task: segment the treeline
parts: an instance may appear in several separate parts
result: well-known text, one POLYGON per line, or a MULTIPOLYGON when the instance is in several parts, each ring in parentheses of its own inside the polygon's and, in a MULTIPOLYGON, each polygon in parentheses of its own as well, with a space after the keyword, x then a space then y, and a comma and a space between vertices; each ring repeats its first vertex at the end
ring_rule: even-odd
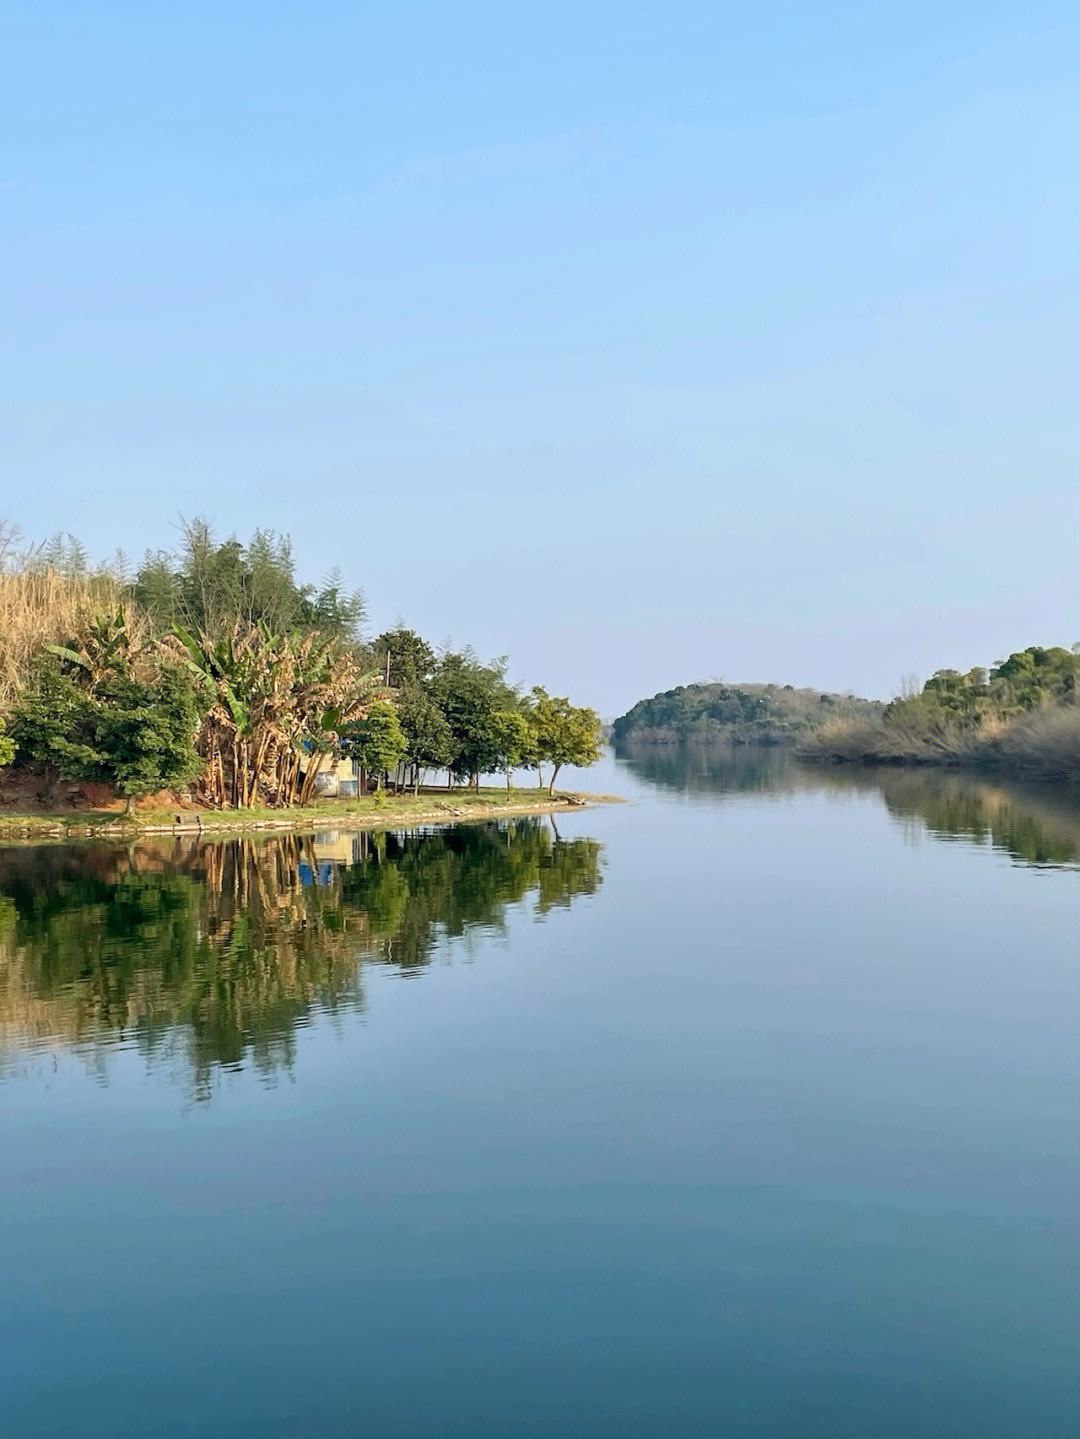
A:
POLYGON ((977 667, 965 672, 948 669, 937 671, 921 688, 898 696, 874 720, 833 723, 805 741, 799 752, 807 758, 874 763, 930 763, 961 764, 1035 773, 1051 778, 1080 781, 1080 647, 1030 647, 996 662, 990 669, 977 667))
POLYGON ((404 626, 365 638, 363 595, 346 589, 335 572, 320 586, 298 584, 289 539, 259 529, 248 543, 217 539, 204 521, 183 524, 176 549, 148 552, 132 574, 124 555, 95 568, 78 542, 64 537, 38 548, 19 548, 12 531, 0 532, 0 762, 40 776, 42 799, 53 795, 59 782, 107 785, 131 802, 136 796, 190 787, 197 800, 214 808, 306 805, 343 755, 355 761, 363 783, 419 786, 432 771, 445 771, 452 782, 479 784, 480 775, 530 768, 552 789, 563 764, 588 765, 599 756, 600 724, 595 713, 537 687, 525 694, 507 681, 504 660, 484 664, 470 651, 440 651, 404 626))
POLYGON ((641 701, 612 724, 612 737, 617 745, 629 747, 666 745, 763 744, 769 745, 792 744, 837 718, 872 718, 882 706, 850 696, 772 685, 731 686, 717 681, 681 686, 641 701))

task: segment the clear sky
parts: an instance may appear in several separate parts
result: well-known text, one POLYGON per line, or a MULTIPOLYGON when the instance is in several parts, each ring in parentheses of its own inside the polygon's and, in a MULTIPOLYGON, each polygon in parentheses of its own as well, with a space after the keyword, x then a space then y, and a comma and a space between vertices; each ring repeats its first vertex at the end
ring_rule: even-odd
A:
POLYGON ((245 538, 256 525, 291 533, 303 578, 318 579, 334 565, 366 592, 373 626, 401 618, 429 636, 511 656, 511 673, 613 714, 658 688, 719 675, 890 694, 905 674, 992 661, 1011 647, 1080 640, 1080 344, 1080 32, 1074 3, 562 4, 140 3, 8 1, 0 62, 0 205, 4 225, 0 410, 0 513, 34 538, 69 529, 99 556, 171 543, 176 516, 202 514, 245 538))

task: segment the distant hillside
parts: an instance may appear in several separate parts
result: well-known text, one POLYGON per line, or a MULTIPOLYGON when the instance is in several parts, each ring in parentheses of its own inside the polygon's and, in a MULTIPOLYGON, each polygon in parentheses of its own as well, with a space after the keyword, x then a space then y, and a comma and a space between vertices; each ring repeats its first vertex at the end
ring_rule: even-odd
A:
POLYGON ((777 685, 751 685, 733 686, 715 682, 681 686, 641 701, 612 724, 612 739, 616 745, 651 745, 736 743, 782 744, 802 742, 825 725, 838 719, 865 719, 877 717, 883 708, 879 703, 841 695, 777 685))

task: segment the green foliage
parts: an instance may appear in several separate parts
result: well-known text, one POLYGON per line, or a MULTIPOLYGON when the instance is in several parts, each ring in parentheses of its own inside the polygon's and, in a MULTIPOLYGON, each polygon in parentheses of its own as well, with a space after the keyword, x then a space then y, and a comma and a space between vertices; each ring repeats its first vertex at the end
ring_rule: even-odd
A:
POLYGON ((1061 647, 1030 647, 998 662, 989 673, 979 666, 963 673, 950 669, 939 670, 927 681, 919 695, 897 698, 884 710, 884 724, 899 732, 942 739, 951 733, 976 730, 985 719, 1007 720, 1043 706, 1075 702, 1080 671, 1080 656, 1061 647))
POLYGON ((517 710, 502 709, 494 711, 491 717, 491 726, 495 745, 499 751, 498 767, 504 772, 509 790, 511 772, 516 768, 534 766, 536 757, 536 737, 532 726, 526 716, 517 710))
POLYGON ((398 717, 405 743, 404 757, 419 769, 439 769, 448 767, 454 759, 453 737, 448 723, 440 708, 428 692, 417 683, 403 689, 399 694, 398 717))
POLYGON ((63 669, 58 658, 43 656, 36 665, 32 683, 22 696, 11 716, 13 738, 24 761, 41 765, 48 776, 80 781, 108 782, 102 754, 97 745, 95 732, 96 706, 86 689, 78 685, 73 675, 63 669))
POLYGON ((164 632, 179 625, 190 631, 214 636, 239 624, 263 625, 274 633, 307 628, 350 639, 355 637, 365 609, 361 593, 344 591, 337 571, 330 574, 321 588, 296 583, 290 539, 266 530, 256 530, 246 547, 234 537, 219 544, 206 521, 199 519, 186 524, 178 551, 147 552, 135 578, 132 595, 164 632))
POLYGON ((1026 711, 1046 704, 1075 702, 1080 688, 1080 653, 1059 647, 1033 647, 1010 654, 1006 660, 997 662, 990 675, 990 689, 997 709, 1003 713, 1026 711))
POLYGON ((370 774, 383 774, 393 769, 406 752, 406 740, 393 706, 381 700, 371 705, 364 717, 342 731, 342 751, 370 774))
POLYGON ((120 675, 105 682, 98 690, 98 712, 94 733, 108 779, 127 798, 190 784, 202 766, 194 744, 201 713, 199 698, 189 676, 176 667, 165 667, 157 679, 144 684, 120 675))
POLYGON ((725 742, 777 744, 795 741, 839 716, 860 717, 880 712, 880 706, 850 697, 785 686, 730 686, 718 681, 679 687, 643 700, 614 722, 611 735, 616 744, 636 745, 677 744, 706 745, 725 742))
POLYGON ((39 663, 34 686, 24 695, 13 716, 14 738, 23 757, 44 767, 47 773, 68 780, 111 784, 127 798, 191 782, 201 765, 193 745, 202 707, 190 676, 175 667, 165 667, 153 681, 138 681, 120 673, 111 675, 92 688, 86 688, 53 656, 39 663))
POLYGON ((534 763, 539 766, 546 762, 553 765, 549 788, 553 793, 556 776, 563 765, 590 766, 599 758, 602 735, 602 727, 598 716, 592 709, 572 706, 567 698, 550 697, 541 686, 532 690, 528 724, 532 731, 532 754, 534 763))
POLYGON ((413 631, 400 626, 379 635, 371 644, 372 663, 385 679, 387 655, 389 658, 389 685, 397 689, 418 687, 430 681, 436 669, 436 656, 431 646, 413 631))
POLYGON ((16 750, 15 742, 6 732, 4 720, 0 716, 0 767, 10 764, 14 758, 16 750))
POLYGON ((802 745, 801 752, 807 758, 879 764, 958 764, 1005 771, 1028 771, 1048 778, 1074 780, 1080 777, 1080 709, 1077 686, 1080 669, 1080 653, 1059 647, 1030 647, 996 663, 989 673, 979 666, 963 673, 949 668, 937 671, 917 693, 901 695, 886 707, 880 719, 867 722, 841 722, 821 729, 802 745))
POLYGON ((432 695, 444 717, 450 732, 450 769, 460 778, 473 777, 475 781, 481 773, 493 772, 501 768, 501 735, 495 716, 498 710, 516 707, 517 697, 505 679, 501 663, 484 666, 467 653, 446 655, 442 660, 432 686, 432 695))
POLYGON ((107 746, 126 745, 127 759, 105 751, 104 713, 120 703, 118 679, 153 689, 166 669, 181 664, 192 679, 201 705, 195 745, 203 761, 198 797, 213 808, 307 803, 335 754, 351 753, 378 773, 406 758, 416 786, 424 769, 442 769, 478 784, 480 775, 535 764, 536 731, 524 721, 519 693, 507 681, 503 659, 484 665, 469 651, 438 655, 428 640, 399 624, 369 642, 359 639, 362 597, 344 592, 336 572, 320 588, 297 584, 289 539, 257 529, 249 542, 218 540, 204 520, 183 523, 181 540, 173 551, 148 552, 131 582, 122 555, 107 569, 95 572, 82 546, 68 536, 21 556, 13 550, 15 532, 0 531, 0 696, 0 714, 18 703, 21 757, 57 776, 87 780, 121 775, 129 793, 150 784, 155 766, 147 757, 172 744, 160 732, 159 706, 152 694, 128 688, 124 700, 147 728, 144 756, 139 757, 132 723, 113 725, 107 746), (397 717, 384 706, 358 728, 374 699, 390 700, 397 717))

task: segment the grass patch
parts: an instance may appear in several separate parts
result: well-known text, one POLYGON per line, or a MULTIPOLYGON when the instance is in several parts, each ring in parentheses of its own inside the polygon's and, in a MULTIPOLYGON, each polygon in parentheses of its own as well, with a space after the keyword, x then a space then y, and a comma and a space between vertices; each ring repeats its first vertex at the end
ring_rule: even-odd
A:
POLYGON ((217 832, 255 828, 308 829, 315 828, 380 826, 411 818, 440 822, 494 816, 501 812, 535 812, 612 798, 604 796, 584 796, 558 791, 553 795, 536 787, 512 788, 509 793, 504 785, 471 790, 421 789, 418 794, 375 794, 353 799, 320 799, 307 806, 286 809, 262 807, 241 810, 149 805, 138 808, 127 818, 118 810, 99 809, 0 813, 0 836, 46 838, 149 833, 177 830, 217 832))

